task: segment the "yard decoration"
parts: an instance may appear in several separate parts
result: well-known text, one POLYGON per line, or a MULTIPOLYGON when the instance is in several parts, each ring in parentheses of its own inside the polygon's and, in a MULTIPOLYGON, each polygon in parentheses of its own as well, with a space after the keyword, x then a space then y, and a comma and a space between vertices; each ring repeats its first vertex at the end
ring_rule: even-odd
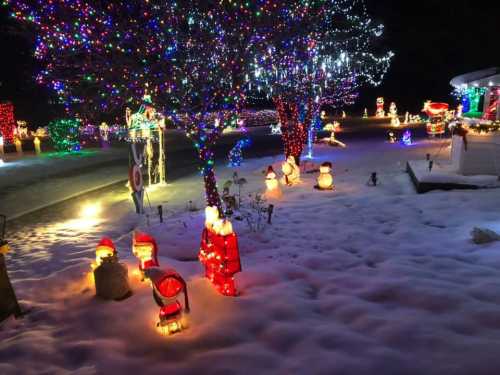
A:
POLYGON ((292 186, 300 183, 300 167, 296 164, 294 156, 290 155, 287 159, 282 165, 282 171, 284 175, 283 182, 285 185, 292 186))
POLYGON ((180 274, 176 271, 172 269, 163 270, 158 268, 151 268, 146 270, 146 274, 151 282, 153 290, 153 297, 155 301, 160 308, 159 315, 159 320, 156 325, 162 335, 170 335, 179 332, 187 326, 185 316, 190 311, 187 284, 180 274), (181 293, 184 294, 184 301, 180 301, 178 298, 181 293))
POLYGON ((206 218, 205 227, 202 233, 202 238, 200 247, 199 258, 200 262, 205 266, 205 275, 213 284, 220 293, 226 296, 237 296, 238 293, 235 286, 234 275, 241 271, 241 265, 237 237, 233 230, 231 223, 226 219, 220 219, 217 207, 206 207, 206 218))
POLYGON ((133 253, 139 260, 139 269, 142 276, 142 280, 144 280, 146 270, 152 267, 159 267, 158 254, 158 247, 156 242, 154 238, 148 234, 145 233, 135 232, 133 236, 133 253))
POLYGON ((321 164, 320 169, 320 174, 318 177, 317 182, 318 184, 314 187, 320 190, 332 190, 334 189, 332 172, 332 163, 330 162, 325 162, 321 164))
POLYGON ((268 199, 277 199, 281 198, 282 194, 276 174, 272 166, 270 164, 267 169, 265 180, 266 187, 265 198, 268 199))

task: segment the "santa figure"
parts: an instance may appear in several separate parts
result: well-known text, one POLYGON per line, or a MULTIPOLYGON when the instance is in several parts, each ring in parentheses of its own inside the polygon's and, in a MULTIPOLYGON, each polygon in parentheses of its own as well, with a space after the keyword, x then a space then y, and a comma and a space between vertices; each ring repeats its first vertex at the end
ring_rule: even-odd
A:
POLYGON ((145 272, 148 269, 154 267, 159 267, 159 264, 157 256, 158 254, 158 247, 156 242, 154 238, 149 235, 144 233, 136 232, 133 238, 133 253, 139 260, 139 268, 141 272, 142 276, 142 280, 144 280, 145 272))
POLYGON ((383 118, 385 117, 384 102, 384 98, 382 97, 378 97, 376 101, 376 106, 377 108, 376 113, 376 117, 379 118, 383 118))

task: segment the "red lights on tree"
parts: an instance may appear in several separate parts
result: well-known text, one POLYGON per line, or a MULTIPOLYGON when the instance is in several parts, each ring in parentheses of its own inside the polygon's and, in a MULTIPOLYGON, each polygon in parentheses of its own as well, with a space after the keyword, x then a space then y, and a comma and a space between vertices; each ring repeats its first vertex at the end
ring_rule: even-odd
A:
POLYGON ((16 125, 14 117, 14 107, 12 103, 8 102, 3 102, 5 103, 0 103, 0 134, 3 138, 4 143, 13 143, 14 139, 14 132, 16 128, 16 125))

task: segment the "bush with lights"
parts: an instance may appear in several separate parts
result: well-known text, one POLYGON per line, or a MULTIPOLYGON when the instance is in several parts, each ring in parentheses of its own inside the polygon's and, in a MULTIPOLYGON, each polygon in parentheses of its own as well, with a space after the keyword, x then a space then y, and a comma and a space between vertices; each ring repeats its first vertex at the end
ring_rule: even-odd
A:
POLYGON ((80 150, 79 135, 79 129, 81 122, 77 119, 59 119, 51 121, 48 125, 48 132, 51 139, 54 145, 54 148, 58 151, 67 151, 67 152, 80 150))

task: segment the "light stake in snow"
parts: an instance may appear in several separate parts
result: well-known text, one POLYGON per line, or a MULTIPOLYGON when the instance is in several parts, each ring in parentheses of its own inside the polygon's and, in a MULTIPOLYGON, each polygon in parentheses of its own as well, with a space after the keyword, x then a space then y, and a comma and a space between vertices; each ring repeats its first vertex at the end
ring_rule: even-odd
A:
POLYGON ((159 205, 158 207, 158 211, 160 222, 161 223, 163 223, 163 209, 162 205, 159 205))
POLYGON ((272 204, 270 204, 267 209, 268 216, 268 220, 267 222, 268 224, 272 224, 272 216, 274 209, 274 205, 272 204))
POLYGON ((151 236, 145 233, 135 232, 133 238, 133 242, 132 246, 133 250, 133 254, 139 259, 139 269, 142 276, 142 280, 144 280, 145 272, 148 269, 152 267, 159 267, 158 257, 158 247, 155 239, 151 236))
POLYGON ((187 287, 186 283, 179 273, 172 269, 164 270, 157 268, 151 268, 146 271, 146 276, 150 279, 153 290, 153 298, 160 308, 159 315, 159 320, 156 325, 162 335, 168 335, 173 334, 180 331, 187 326, 185 317, 185 313, 189 313, 190 309, 187 287), (177 299, 181 293, 185 294, 183 303, 177 299))
POLYGON ((241 271, 241 265, 237 237, 232 228, 231 223, 227 220, 219 219, 219 215, 217 207, 207 207, 205 211, 206 213, 206 223, 203 231, 199 255, 199 260, 205 267, 205 275, 214 285, 221 294, 228 296, 234 296, 238 295, 235 285, 234 275, 241 271))
POLYGON ((368 181, 367 185, 372 186, 377 186, 378 180, 377 174, 376 172, 372 172, 368 181))

